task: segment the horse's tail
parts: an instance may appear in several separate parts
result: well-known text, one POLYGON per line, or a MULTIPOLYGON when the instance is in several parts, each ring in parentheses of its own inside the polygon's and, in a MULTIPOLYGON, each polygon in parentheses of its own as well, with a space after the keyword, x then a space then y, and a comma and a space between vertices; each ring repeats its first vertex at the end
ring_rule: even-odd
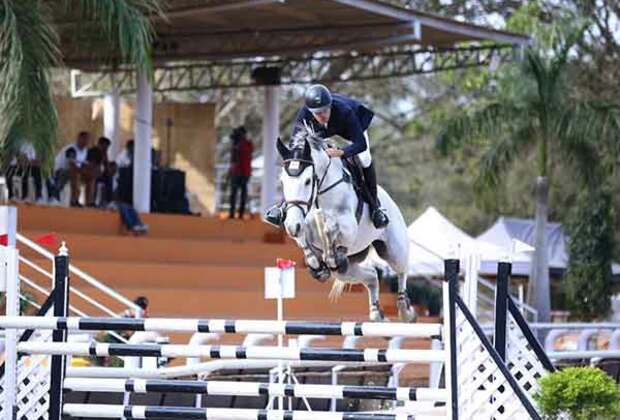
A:
POLYGON ((347 283, 343 281, 336 279, 335 278, 328 296, 330 301, 335 303, 336 302, 337 302, 346 289, 347 287, 347 283))

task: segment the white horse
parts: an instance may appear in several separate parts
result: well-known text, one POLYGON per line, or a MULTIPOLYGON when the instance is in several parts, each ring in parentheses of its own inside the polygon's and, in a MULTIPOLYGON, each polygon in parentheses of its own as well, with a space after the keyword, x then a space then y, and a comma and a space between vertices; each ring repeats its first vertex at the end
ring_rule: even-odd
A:
POLYGON ((405 221, 398 207, 391 198, 382 188, 378 187, 378 197, 382 206, 387 212, 390 222, 386 229, 376 229, 370 220, 368 205, 364 203, 360 221, 355 217, 359 199, 341 158, 330 158, 325 151, 325 141, 308 131, 303 131, 291 141, 290 148, 286 146, 278 138, 277 146, 284 163, 281 178, 285 203, 285 215, 284 226, 288 235, 292 237, 304 251, 306 261, 312 275, 320 281, 325 281, 332 274, 336 275, 330 296, 338 296, 343 290, 346 283, 362 283, 367 287, 369 295, 369 318, 374 321, 385 319, 379 301, 379 276, 374 264, 368 260, 368 250, 372 246, 380 257, 386 261, 398 276, 398 291, 397 306, 400 319, 407 322, 415 320, 415 312, 406 294, 406 287, 409 253, 409 241, 405 221))

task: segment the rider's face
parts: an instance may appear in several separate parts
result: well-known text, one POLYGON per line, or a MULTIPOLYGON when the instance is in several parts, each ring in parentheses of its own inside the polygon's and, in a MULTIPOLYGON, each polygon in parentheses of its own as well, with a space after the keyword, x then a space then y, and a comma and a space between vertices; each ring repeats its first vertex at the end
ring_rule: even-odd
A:
POLYGON ((318 111, 317 112, 313 112, 313 116, 319 123, 324 125, 327 124, 330 118, 331 113, 331 109, 329 106, 327 109, 318 111))

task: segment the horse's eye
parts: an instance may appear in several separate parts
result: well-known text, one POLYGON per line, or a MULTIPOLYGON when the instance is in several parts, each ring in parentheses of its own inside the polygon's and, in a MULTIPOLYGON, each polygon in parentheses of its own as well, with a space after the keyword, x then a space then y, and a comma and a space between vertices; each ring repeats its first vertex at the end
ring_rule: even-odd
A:
POLYGON ((311 181, 311 179, 307 179, 305 182, 305 185, 308 186, 310 185, 311 181))

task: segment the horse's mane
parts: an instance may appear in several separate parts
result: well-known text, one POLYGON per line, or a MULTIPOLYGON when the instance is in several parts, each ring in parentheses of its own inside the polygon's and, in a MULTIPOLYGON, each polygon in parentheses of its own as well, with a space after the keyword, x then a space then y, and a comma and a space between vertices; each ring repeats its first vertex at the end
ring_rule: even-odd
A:
POLYGON ((306 142, 308 142, 312 148, 319 150, 323 149, 325 147, 323 145, 324 139, 318 136, 314 131, 311 125, 305 122, 300 128, 291 138, 289 142, 289 149, 294 150, 300 148, 304 148, 306 142))

